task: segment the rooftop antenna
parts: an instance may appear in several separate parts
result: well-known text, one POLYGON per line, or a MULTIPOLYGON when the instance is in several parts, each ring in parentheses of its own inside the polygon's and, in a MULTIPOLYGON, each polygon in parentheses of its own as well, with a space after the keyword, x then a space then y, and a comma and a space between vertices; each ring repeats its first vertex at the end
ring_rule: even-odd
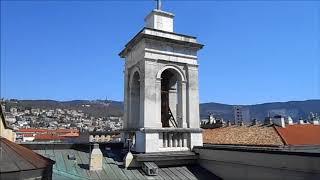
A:
POLYGON ((161 10, 161 4, 162 6, 161 1, 162 0, 156 0, 157 2, 157 10, 161 10))

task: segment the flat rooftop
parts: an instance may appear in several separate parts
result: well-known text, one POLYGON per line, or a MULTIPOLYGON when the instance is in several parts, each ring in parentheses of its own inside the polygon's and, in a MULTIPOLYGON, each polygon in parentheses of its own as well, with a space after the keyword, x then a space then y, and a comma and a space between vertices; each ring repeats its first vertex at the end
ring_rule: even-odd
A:
POLYGON ((279 154, 294 155, 309 156, 320 157, 320 145, 312 145, 286 146, 287 145, 281 146, 260 145, 234 144, 204 144, 203 147, 195 147, 198 148, 218 150, 227 150, 232 151, 251 152, 264 153, 273 154, 279 154))

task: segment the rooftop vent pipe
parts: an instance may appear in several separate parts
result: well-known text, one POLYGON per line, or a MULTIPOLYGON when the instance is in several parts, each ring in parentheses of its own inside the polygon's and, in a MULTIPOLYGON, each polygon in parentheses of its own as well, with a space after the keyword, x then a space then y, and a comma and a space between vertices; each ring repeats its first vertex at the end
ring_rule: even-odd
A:
POLYGON ((153 162, 145 162, 142 164, 142 168, 145 173, 150 176, 156 176, 158 173, 158 166, 153 162))

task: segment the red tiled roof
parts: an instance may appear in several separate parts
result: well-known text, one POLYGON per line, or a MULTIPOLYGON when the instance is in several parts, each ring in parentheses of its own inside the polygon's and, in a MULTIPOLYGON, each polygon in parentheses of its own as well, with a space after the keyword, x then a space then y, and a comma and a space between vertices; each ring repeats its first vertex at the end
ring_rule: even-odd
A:
POLYGON ((71 133, 67 133, 59 136, 66 137, 78 137, 79 135, 79 133, 73 132, 69 132, 71 133))
POLYGON ((273 126, 258 126, 260 125, 252 126, 240 126, 234 125, 236 126, 223 127, 211 129, 205 129, 203 133, 203 141, 204 143, 213 144, 224 144, 245 145, 251 145, 280 146, 284 144, 281 138, 276 131, 273 126))
POLYGON ((23 133, 32 133, 35 132, 33 133, 42 132, 47 132, 48 130, 47 129, 43 129, 29 128, 23 128, 21 129, 20 129, 16 132, 23 133))
POLYGON ((62 133, 70 133, 75 132, 76 133, 80 131, 77 129, 57 129, 55 130, 50 130, 51 132, 62 133))
POLYGON ((65 139, 64 137, 55 135, 47 134, 38 134, 35 136, 35 140, 61 140, 65 139))
POLYGON ((53 134, 58 133, 77 133, 80 131, 77 129, 55 129, 53 130, 49 129, 45 129, 29 128, 23 128, 16 131, 19 133, 49 133, 53 134))
POLYGON ((289 125, 284 128, 280 127, 276 127, 276 129, 279 134, 286 144, 287 145, 320 145, 320 125, 306 124, 298 124, 294 125, 289 125))

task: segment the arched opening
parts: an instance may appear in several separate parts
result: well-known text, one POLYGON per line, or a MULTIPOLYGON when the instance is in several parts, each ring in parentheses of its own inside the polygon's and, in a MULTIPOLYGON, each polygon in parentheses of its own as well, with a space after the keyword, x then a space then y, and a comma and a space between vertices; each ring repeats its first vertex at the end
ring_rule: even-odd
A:
POLYGON ((182 98, 181 79, 180 75, 176 70, 168 68, 161 73, 161 119, 162 127, 181 127, 182 122, 181 121, 182 115, 181 117, 182 111, 182 98))
POLYGON ((140 76, 138 72, 136 70, 132 76, 130 90, 130 111, 129 115, 131 127, 138 127, 140 122, 140 76))

